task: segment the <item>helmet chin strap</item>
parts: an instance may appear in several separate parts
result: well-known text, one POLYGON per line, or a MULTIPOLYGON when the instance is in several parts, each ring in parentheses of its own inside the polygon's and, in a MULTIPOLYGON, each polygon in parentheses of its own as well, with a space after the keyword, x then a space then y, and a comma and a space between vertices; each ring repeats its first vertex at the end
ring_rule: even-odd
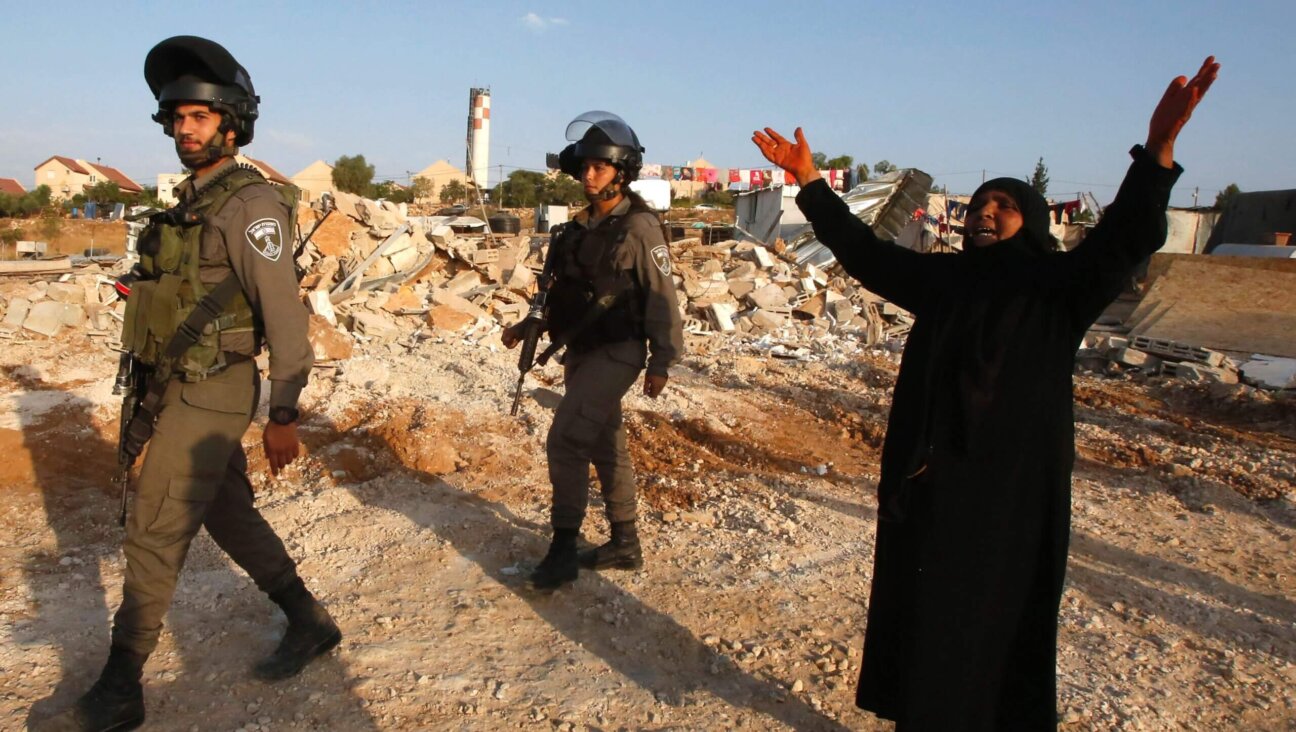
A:
POLYGON ((597 201, 601 200, 605 201, 614 199, 623 193, 621 184, 623 177, 622 171, 618 170, 617 176, 595 194, 587 194, 587 198, 591 203, 597 201))
POLYGON ((225 157, 232 157, 238 153, 238 146, 224 144, 225 132, 222 128, 213 135, 203 147, 190 152, 180 150, 177 142, 177 153, 182 165, 191 170, 196 170, 211 164, 225 157))

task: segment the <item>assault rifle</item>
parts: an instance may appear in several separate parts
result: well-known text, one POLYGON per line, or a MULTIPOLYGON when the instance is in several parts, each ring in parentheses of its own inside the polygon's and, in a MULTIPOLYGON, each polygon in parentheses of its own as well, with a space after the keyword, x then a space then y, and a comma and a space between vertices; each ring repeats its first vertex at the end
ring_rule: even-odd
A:
MULTIPOLYGON (((121 496, 119 524, 124 527, 126 521, 130 471, 148 436, 138 442, 132 436, 132 425, 135 424, 141 397, 146 392, 147 370, 132 354, 127 345, 123 343, 123 350, 119 358, 119 364, 112 391, 113 395, 122 395, 122 403, 119 425, 118 456, 118 481, 121 496)), ((113 284, 120 298, 124 300, 130 295, 131 289, 142 273, 136 265, 113 284)))
MULTIPOLYGON (((525 377, 537 362, 536 353, 540 335, 547 328, 547 295, 553 280, 553 271, 554 263, 557 259, 556 250, 561 244, 566 227, 562 225, 551 237, 551 241, 542 272, 537 282, 537 292, 533 298, 527 316, 521 323, 522 335, 520 339, 521 347, 519 358, 519 375, 510 414, 515 417, 518 413, 525 377)), ((542 367, 548 359, 549 353, 541 355, 539 362, 542 367)))

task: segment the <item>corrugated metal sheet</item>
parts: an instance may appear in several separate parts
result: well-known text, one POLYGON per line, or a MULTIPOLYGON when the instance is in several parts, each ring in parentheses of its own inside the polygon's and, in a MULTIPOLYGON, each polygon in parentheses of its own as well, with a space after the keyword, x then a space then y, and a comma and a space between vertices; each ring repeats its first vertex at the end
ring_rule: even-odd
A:
MULTIPOLYGON (((842 196, 854 215, 870 226, 881 239, 895 240, 899 238, 917 210, 925 208, 933 177, 918 169, 900 169, 877 179, 863 182, 842 196)), ((799 264, 812 264, 822 269, 834 268, 837 260, 830 250, 816 239, 812 231, 807 230, 787 242, 789 250, 799 264)))

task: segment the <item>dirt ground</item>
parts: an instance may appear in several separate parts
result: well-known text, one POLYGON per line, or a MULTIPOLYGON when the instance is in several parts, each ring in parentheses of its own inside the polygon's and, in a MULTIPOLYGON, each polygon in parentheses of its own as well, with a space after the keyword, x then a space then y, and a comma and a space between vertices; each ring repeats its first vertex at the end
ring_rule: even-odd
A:
MULTIPOLYGON (((43 222, 40 218, 22 219, 0 218, 0 232, 16 228, 22 232, 22 240, 48 241, 48 254, 80 254, 91 248, 107 250, 111 254, 121 254, 125 252, 126 240, 126 224, 122 222, 76 220, 64 218, 59 220, 58 232, 51 240, 42 233, 43 222)), ((2 257, 13 258, 12 247, 7 247, 2 257)))
MULTIPOLYGON (((536 372, 519 418, 508 417, 515 357, 490 336, 477 341, 425 338, 365 348, 340 368, 318 369, 304 397, 306 456, 276 480, 267 475, 256 426, 247 436, 259 504, 344 630, 342 648, 291 681, 265 686, 248 674, 253 660, 272 649, 286 621, 204 534, 195 541, 158 649, 145 672, 150 730, 489 730, 509 728, 573 730, 884 730, 891 726, 853 708, 872 558, 878 461, 897 357, 884 349, 808 362, 780 360, 741 344, 695 338, 662 399, 627 398, 628 423, 639 480, 647 566, 642 572, 583 573, 576 585, 548 596, 530 592, 522 579, 546 548, 548 492, 542 442, 562 385, 555 365, 536 372)), ((1278 730, 1296 726, 1296 399, 1241 388, 1078 376, 1072 552, 1060 623, 1059 714, 1063 730, 1278 730)), ((8 342, 0 355, 0 729, 15 729, 68 703, 91 683, 105 658, 111 613, 119 602, 123 568, 114 487, 115 400, 110 393, 116 355, 83 337, 8 342)), ((607 527, 596 497, 584 535, 601 542, 607 527)))

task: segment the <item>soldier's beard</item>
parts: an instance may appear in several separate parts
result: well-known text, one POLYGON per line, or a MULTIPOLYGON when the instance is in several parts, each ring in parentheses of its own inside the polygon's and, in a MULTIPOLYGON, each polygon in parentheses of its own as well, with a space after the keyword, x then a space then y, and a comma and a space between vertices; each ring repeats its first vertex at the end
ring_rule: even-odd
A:
POLYGON ((192 170, 197 170, 219 160, 223 157, 231 156, 237 152, 237 148, 224 146, 224 133, 218 131, 207 142, 204 146, 193 150, 186 150, 182 148, 180 139, 175 141, 176 151, 179 159, 186 168, 192 170))

